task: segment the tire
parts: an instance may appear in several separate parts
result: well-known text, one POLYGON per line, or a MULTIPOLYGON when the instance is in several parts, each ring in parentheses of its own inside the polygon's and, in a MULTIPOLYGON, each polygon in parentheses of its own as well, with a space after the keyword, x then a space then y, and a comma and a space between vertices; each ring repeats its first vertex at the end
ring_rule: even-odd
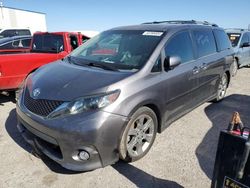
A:
POLYGON ((157 131, 158 124, 156 115, 153 110, 147 107, 141 107, 132 115, 130 120, 127 125, 122 135, 119 146, 119 151, 120 159, 127 162, 132 162, 140 159, 145 156, 150 149, 155 139, 157 131))
POLYGON ((219 82, 217 90, 217 95, 215 99, 212 101, 217 102, 221 101, 224 97, 225 97, 227 88, 228 86, 228 80, 229 80, 227 75, 225 72, 220 79, 219 82))
POLYGON ((236 76, 238 69, 238 63, 236 59, 234 59, 234 61, 232 65, 232 75, 233 77, 236 76))

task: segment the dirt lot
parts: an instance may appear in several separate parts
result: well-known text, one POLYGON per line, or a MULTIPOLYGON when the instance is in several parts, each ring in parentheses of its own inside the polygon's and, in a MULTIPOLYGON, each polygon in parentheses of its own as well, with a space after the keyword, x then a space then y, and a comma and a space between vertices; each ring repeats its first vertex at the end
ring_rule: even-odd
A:
POLYGON ((233 80, 228 91, 227 96, 222 102, 214 104, 212 103, 206 103, 172 124, 165 132, 157 136, 156 140, 150 152, 141 160, 130 164, 125 164, 121 162, 114 165, 88 172, 77 173, 66 170, 47 158, 39 159, 31 154, 31 147, 27 145, 17 130, 16 125, 16 118, 15 105, 9 97, 0 96, 0 188, 5 187, 108 187, 206 187, 210 187, 214 161, 219 133, 219 131, 227 127, 227 125, 233 111, 239 111, 245 124, 250 127, 250 68, 239 69, 238 74, 233 80))

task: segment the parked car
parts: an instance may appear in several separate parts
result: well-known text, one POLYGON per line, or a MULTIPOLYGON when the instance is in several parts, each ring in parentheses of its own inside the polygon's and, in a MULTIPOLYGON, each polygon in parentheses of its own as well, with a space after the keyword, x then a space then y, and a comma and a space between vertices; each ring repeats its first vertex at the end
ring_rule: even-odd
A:
POLYGON ((147 154, 155 139, 156 133, 160 133, 174 121, 203 103, 210 100, 219 101, 223 99, 231 78, 230 66, 233 62, 234 54, 229 40, 224 30, 212 24, 188 21, 155 22, 132 26, 119 27, 103 32, 72 52, 69 56, 57 62, 41 67, 27 78, 21 91, 17 106, 18 128, 27 142, 31 144, 39 154, 44 154, 64 167, 68 169, 79 171, 91 170, 115 163, 120 159, 129 162, 138 160, 147 154), (110 49, 109 53, 101 53, 103 49, 110 49))
MULTIPOLYGON (((250 32, 249 30, 239 29, 227 29, 226 31, 229 38, 231 42, 235 52, 235 62, 238 68, 249 65, 250 63, 250 32)), ((237 69, 236 70, 237 72, 237 69)))
POLYGON ((21 84, 26 77, 33 72, 38 68, 43 65, 63 58, 70 53, 70 52, 78 47, 86 37, 80 33, 62 32, 54 32, 50 33, 46 32, 38 32, 33 35, 33 39, 31 43, 30 53, 15 54, 10 54, 0 55, 0 91, 5 91, 14 90, 18 89, 21 84))
POLYGON ((30 48, 32 36, 15 36, 13 37, 9 37, 1 39, 0 40, 0 54, 20 53, 30 52, 30 48))
POLYGON ((30 35, 32 34, 30 30, 31 29, 25 28, 4 28, 0 30, 0 38, 10 37, 17 36, 30 35))

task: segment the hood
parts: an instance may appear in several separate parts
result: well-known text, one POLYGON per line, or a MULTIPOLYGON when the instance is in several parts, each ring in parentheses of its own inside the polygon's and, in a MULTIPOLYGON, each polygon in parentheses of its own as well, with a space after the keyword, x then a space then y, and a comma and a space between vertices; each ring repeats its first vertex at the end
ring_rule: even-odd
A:
POLYGON ((70 64, 66 62, 59 61, 54 63, 49 64, 42 67, 29 76, 26 83, 28 89, 30 93, 35 89, 40 88, 40 94, 35 98, 40 99, 56 100, 65 101, 71 101, 77 98, 92 95, 106 92, 108 86, 125 78, 134 73, 117 72, 104 70, 94 67, 85 67, 77 65, 70 64))
POLYGON ((0 63, 6 63, 10 64, 10 63, 23 62, 33 62, 46 63, 50 62, 63 58, 66 54, 62 56, 59 52, 59 54, 51 53, 18 53, 16 54, 1 54, 0 57, 0 63))

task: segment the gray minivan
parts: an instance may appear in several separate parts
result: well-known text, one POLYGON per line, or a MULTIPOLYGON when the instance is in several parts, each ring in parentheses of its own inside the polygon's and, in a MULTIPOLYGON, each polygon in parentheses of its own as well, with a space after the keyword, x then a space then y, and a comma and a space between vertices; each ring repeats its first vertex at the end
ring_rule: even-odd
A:
POLYGON ((120 159, 129 162, 142 158, 150 149, 155 139, 156 133, 160 133, 174 121, 201 104, 207 101, 220 101, 224 97, 231 78, 231 67, 234 57, 230 42, 224 30, 215 25, 210 25, 206 22, 201 24, 194 21, 167 21, 163 22, 155 22, 132 26, 120 27, 105 31, 85 43, 74 51, 67 57, 60 61, 43 66, 36 71, 27 78, 21 91, 17 105, 18 128, 27 142, 31 144, 39 154, 44 154, 64 167, 68 169, 79 171, 91 170, 115 163, 120 159))

